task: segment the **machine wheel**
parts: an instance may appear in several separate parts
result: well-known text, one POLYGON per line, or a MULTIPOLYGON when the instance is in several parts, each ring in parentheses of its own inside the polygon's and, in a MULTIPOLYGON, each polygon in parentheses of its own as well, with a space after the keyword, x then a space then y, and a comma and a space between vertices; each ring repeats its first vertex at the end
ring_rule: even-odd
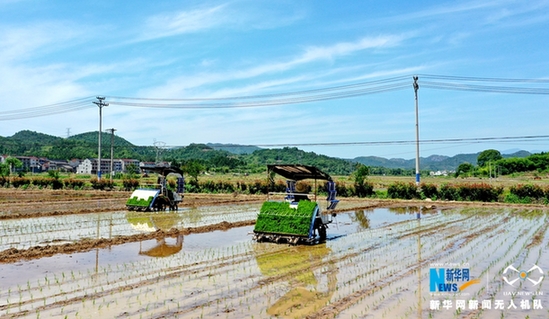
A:
POLYGON ((314 226, 315 231, 318 231, 318 234, 320 238, 320 240, 325 240, 327 236, 327 232, 326 229, 327 229, 326 225, 322 223, 322 221, 320 217, 318 217, 315 219, 314 226))
POLYGON ((319 232, 320 240, 326 240, 327 236, 326 226, 325 225, 321 225, 318 230, 319 232))
POLYGON ((164 211, 165 209, 165 204, 163 203, 159 203, 161 202, 157 203, 158 204, 154 205, 154 210, 157 211, 164 211))

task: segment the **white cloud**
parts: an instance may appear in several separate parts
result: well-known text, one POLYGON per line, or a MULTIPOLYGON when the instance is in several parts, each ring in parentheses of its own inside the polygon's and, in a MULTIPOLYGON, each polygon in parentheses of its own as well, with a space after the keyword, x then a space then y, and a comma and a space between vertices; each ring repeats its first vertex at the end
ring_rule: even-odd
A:
POLYGON ((332 59, 368 49, 384 48, 397 45, 402 40, 401 36, 390 35, 388 36, 366 37, 354 42, 341 42, 330 46, 320 47, 308 47, 302 57, 297 59, 295 63, 304 63, 324 59, 332 59))
MULTIPOLYGON (((365 50, 383 48, 397 46, 406 37, 397 35, 385 35, 387 36, 365 37, 353 42, 341 42, 326 46, 312 46, 304 49, 303 53, 286 61, 276 62, 267 62, 265 64, 237 70, 230 70, 225 72, 209 73, 205 72, 192 75, 187 75, 170 79, 162 86, 146 89, 139 93, 143 96, 181 97, 189 93, 188 90, 194 89, 203 86, 229 81, 249 79, 265 75, 288 71, 304 65, 328 59, 333 60, 365 50)), ((239 90, 243 92, 246 90, 239 90)))
POLYGON ((21 61, 48 53, 61 50, 63 48, 73 46, 83 38, 89 31, 75 26, 70 23, 52 22, 42 22, 16 27, 5 26, 0 26, 0 63, 5 63, 9 61, 21 61))
POLYGON ((146 19, 143 32, 137 41, 144 41, 166 37, 187 34, 203 32, 213 29, 229 28, 236 29, 270 29, 279 27, 289 25, 303 18, 305 16, 296 4, 288 3, 284 6, 265 3, 259 5, 254 1, 232 1, 231 3, 227 3, 214 6, 205 6, 174 12, 156 14, 146 19))
POLYGON ((454 16, 463 13, 468 13, 482 9, 492 8, 501 5, 503 1, 482 2, 476 1, 472 1, 470 2, 463 2, 452 5, 442 5, 429 8, 423 10, 419 10, 411 13, 394 16, 388 19, 391 20, 401 22, 404 20, 409 20, 428 19, 443 16, 454 16))
POLYGON ((147 19, 145 25, 146 29, 144 37, 148 39, 164 37, 187 33, 192 33, 212 28, 226 23, 228 16, 224 13, 225 5, 221 5, 213 7, 196 9, 192 10, 161 14, 155 15, 147 19))

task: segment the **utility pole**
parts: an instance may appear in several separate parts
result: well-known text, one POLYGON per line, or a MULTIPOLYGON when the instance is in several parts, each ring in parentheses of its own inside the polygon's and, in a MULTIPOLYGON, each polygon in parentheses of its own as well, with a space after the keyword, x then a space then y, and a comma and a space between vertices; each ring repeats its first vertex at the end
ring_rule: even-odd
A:
POLYGON ((113 128, 109 129, 106 130, 111 133, 111 149, 110 168, 110 179, 112 182, 114 174, 113 167, 113 161, 114 149, 113 151, 114 143, 114 132, 117 130, 113 128))
POLYGON ((99 124, 98 145, 98 159, 97 172, 98 180, 102 179, 101 178, 101 145, 102 125, 102 107, 107 106, 110 104, 104 102, 105 98, 106 97, 98 97, 100 96, 96 97, 99 100, 92 103, 96 104, 99 108, 99 124))
POLYGON ((415 94, 415 107, 416 135, 416 184, 418 187, 420 183, 420 179, 419 158, 419 131, 418 110, 418 94, 419 86, 417 82, 418 80, 418 76, 414 76, 413 79, 414 81, 413 86, 415 94))

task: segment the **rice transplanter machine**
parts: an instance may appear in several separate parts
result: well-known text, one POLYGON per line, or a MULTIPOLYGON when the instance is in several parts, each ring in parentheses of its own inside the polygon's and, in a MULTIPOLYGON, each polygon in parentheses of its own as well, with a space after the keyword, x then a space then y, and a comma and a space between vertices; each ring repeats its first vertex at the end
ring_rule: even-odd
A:
POLYGON ((126 203, 126 207, 131 211, 162 211, 167 209, 174 210, 178 210, 178 204, 182 202, 184 195, 184 178, 183 171, 176 167, 156 166, 145 169, 149 172, 153 172, 158 174, 157 180, 157 184, 149 185, 150 187, 139 188, 134 191, 126 203), (167 182, 167 176, 171 174, 177 175, 176 190, 169 189, 167 182))
MULTIPOLYGON (((313 166, 290 164, 268 165, 268 175, 270 179, 276 174, 280 175, 286 179, 287 186, 283 201, 276 201, 268 200, 264 202, 258 215, 253 233, 254 239, 260 242, 264 241, 295 244, 302 243, 311 244, 319 240, 325 240, 327 236, 326 230, 335 215, 334 210, 339 202, 336 198, 336 189, 335 184, 330 175, 313 166), (313 179, 315 184, 314 199, 309 198, 309 194, 296 191, 296 183, 306 179, 313 179), (325 186, 328 194, 324 212, 317 202, 317 180, 322 180, 326 182, 325 186)), ((269 192, 269 196, 278 194, 269 192)))

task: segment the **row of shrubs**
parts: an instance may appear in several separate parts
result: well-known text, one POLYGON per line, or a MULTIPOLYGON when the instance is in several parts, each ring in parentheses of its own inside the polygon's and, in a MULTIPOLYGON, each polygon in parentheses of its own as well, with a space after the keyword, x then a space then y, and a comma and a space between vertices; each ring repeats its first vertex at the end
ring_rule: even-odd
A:
MULTIPOLYGON (((467 201, 526 203, 549 203, 549 186, 544 187, 533 184, 520 184, 511 186, 506 193, 503 187, 484 183, 444 184, 438 187, 434 184, 422 183, 417 187, 415 183, 396 182, 388 186, 386 193, 374 191, 374 185, 368 181, 361 184, 348 185, 343 183, 336 183, 337 197, 384 197, 396 199, 423 199, 430 198, 434 200, 467 201)), ((140 183, 138 179, 124 179, 119 183, 115 183, 109 179, 91 179, 89 183, 81 179, 61 179, 49 177, 32 178, 22 177, 0 177, 0 187, 28 188, 32 185, 38 188, 63 189, 79 189, 90 188, 100 190, 108 190, 117 188, 129 191, 139 187, 140 183)), ((185 191, 191 193, 225 193, 264 194, 271 192, 286 192, 286 185, 282 180, 272 183, 265 180, 258 180, 249 182, 207 181, 199 182, 192 180, 185 185, 185 191)), ((327 195, 327 189, 323 183, 319 183, 317 186, 319 195, 327 195)), ((311 192, 313 185, 304 182, 305 192, 311 192)), ((175 181, 169 180, 169 187, 175 189, 175 181)))
POLYGON ((388 186, 387 193, 388 198, 411 199, 419 199, 430 198, 436 200, 467 201, 471 201, 494 202, 499 201, 504 189, 500 186, 495 186, 485 183, 459 184, 445 184, 438 188, 433 184, 421 183, 419 187, 412 183, 407 183, 397 182, 388 186))
POLYGON ((65 179, 61 180, 56 178, 48 177, 35 178, 19 177, 13 177, 9 178, 5 177, 0 177, 0 187, 8 187, 21 188, 25 189, 31 186, 31 185, 40 188, 63 189, 61 188, 70 189, 81 189, 85 186, 85 181, 77 179, 65 179))
MULTIPOLYGON (((242 182, 233 183, 224 181, 212 181, 198 182, 192 181, 186 184, 186 191, 193 193, 230 193, 237 192, 247 194, 266 194, 269 192, 286 192, 286 184, 282 181, 278 181, 274 183, 270 183, 265 180, 257 180, 248 183, 242 182)), ((337 196, 342 197, 351 197, 355 196, 360 197, 367 197, 375 195, 373 183, 364 183, 360 185, 349 186, 341 183, 336 183, 336 188, 337 196)), ((318 193, 326 195, 328 193, 326 187, 323 183, 319 183, 318 188, 318 193)), ((313 185, 307 183, 303 183, 304 191, 306 193, 311 192, 313 188, 313 185)))
MULTIPOLYGON (((61 179, 49 177, 28 178, 26 177, 14 177, 8 178, 4 177, 0 177, 0 187, 11 187, 25 189, 33 186, 40 189, 50 188, 51 189, 75 189, 77 190, 86 188, 91 186, 91 188, 101 190, 112 189, 117 185, 108 179, 101 179, 103 180, 94 179, 90 180, 89 185, 85 180, 68 178, 69 179, 61 179)), ((136 179, 134 183, 130 182, 127 186, 124 179, 123 184, 124 188, 128 190, 133 189, 139 186, 139 183, 136 179)))
MULTIPOLYGON (((88 182, 82 179, 33 178, 19 177, 4 178, 0 177, 0 187, 27 188, 31 186, 35 186, 39 188, 63 189, 78 189, 89 188, 103 190, 118 188, 128 191, 138 188, 140 184, 140 180, 130 178, 124 179, 120 182, 114 182, 109 179, 100 179, 92 178, 88 182)), ((208 181, 198 182, 192 180, 185 184, 185 191, 192 193, 232 193, 236 192, 246 194, 266 194, 269 192, 286 192, 286 184, 282 181, 271 183, 264 180, 257 180, 249 182, 208 181)), ((349 197, 354 196, 363 197, 372 196, 374 193, 372 183, 365 183, 355 188, 347 186, 343 184, 336 184, 336 190, 339 197, 349 197)), ((320 194, 327 194, 326 186, 321 183, 317 186, 320 194)), ((313 185, 304 182, 305 192, 312 192, 313 185)), ((173 180, 168 180, 168 186, 174 190, 177 183, 173 180)))
POLYGON ((434 200, 467 201, 496 202, 519 203, 536 203, 549 204, 549 186, 544 187, 533 184, 520 184, 511 186, 506 194, 502 186, 496 186, 485 183, 459 184, 443 184, 438 188, 433 184, 421 183, 419 188, 413 183, 408 183, 396 182, 388 187, 387 192, 387 197, 397 199, 421 199, 430 198, 434 200))

